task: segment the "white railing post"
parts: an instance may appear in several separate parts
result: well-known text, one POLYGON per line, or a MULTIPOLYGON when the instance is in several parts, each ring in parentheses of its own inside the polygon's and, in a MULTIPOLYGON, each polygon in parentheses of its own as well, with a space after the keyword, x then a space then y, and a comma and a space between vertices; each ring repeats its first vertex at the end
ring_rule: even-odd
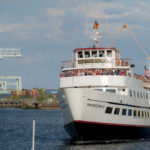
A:
POLYGON ((33 120, 33 129, 32 142, 32 150, 35 150, 35 120, 33 120))

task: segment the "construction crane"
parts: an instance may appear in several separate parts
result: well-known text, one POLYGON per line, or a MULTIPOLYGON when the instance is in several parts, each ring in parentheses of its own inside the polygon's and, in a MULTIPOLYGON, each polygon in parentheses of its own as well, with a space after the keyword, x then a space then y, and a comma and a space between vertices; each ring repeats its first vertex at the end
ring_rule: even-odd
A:
POLYGON ((5 57, 21 57, 22 56, 20 50, 21 49, 9 48, 0 48, 0 59, 4 58, 5 57))
POLYGON ((112 47, 114 45, 120 34, 123 30, 123 29, 127 29, 130 34, 131 34, 133 38, 136 42, 137 44, 140 48, 144 54, 147 59, 148 59, 149 63, 149 76, 150 74, 150 57, 145 50, 138 41, 133 33, 130 29, 125 23, 121 28, 119 32, 116 36, 112 42, 112 47))
MULTIPOLYGON (((22 86, 21 77, 19 76, 0 76, 0 87, 4 90, 5 90, 8 88, 5 86, 10 85, 16 85, 16 89, 17 91, 21 91, 22 90, 22 86), (13 83, 11 82, 5 81, 8 79, 9 79, 13 80, 11 79, 15 80, 14 79, 17 81, 13 83)), ((20 49, 10 48, 0 48, 0 59, 11 57, 15 57, 17 58, 22 56, 21 51, 20 53, 20 49)))

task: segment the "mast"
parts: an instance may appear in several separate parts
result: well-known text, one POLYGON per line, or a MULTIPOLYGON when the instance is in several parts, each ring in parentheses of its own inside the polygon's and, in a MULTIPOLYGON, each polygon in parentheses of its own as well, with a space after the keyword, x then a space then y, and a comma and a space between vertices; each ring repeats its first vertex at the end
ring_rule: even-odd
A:
POLYGON ((98 31, 99 27, 99 23, 96 21, 95 20, 93 27, 94 32, 95 34, 93 38, 94 41, 97 45, 97 47, 100 47, 100 39, 101 37, 99 29, 98 31))
POLYGON ((100 47, 100 41, 101 37, 100 26, 99 22, 97 20, 89 19, 87 22, 87 34, 88 38, 92 39, 94 42, 95 45, 96 43, 96 47, 100 47))

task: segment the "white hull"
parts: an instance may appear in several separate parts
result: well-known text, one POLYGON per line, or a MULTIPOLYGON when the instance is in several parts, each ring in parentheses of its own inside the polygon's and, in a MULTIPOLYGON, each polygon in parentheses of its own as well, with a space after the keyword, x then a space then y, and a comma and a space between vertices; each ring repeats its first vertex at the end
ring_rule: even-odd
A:
MULTIPOLYGON (((137 105, 130 103, 128 102, 134 102, 134 99, 129 97, 130 96, 125 96, 114 93, 105 92, 97 91, 93 89, 85 88, 64 88, 66 89, 61 89, 58 94, 58 96, 63 113, 64 119, 64 124, 65 126, 70 124, 73 122, 80 122, 97 124, 110 125, 117 126, 138 127, 150 127, 150 119, 147 117, 140 117, 136 116, 135 118, 132 114, 132 116, 128 116, 128 112, 129 108, 132 112, 135 110, 142 112, 149 112, 150 114, 150 109, 147 107, 141 107, 137 105), (119 115, 114 114, 115 107, 116 108, 120 108, 120 110, 125 109, 127 110, 127 114, 122 116, 121 111, 120 111, 119 115), (113 109, 111 114, 108 114, 104 111, 106 111, 106 107, 112 107, 113 109)), ((71 135, 72 137, 72 133, 68 133, 71 135)))

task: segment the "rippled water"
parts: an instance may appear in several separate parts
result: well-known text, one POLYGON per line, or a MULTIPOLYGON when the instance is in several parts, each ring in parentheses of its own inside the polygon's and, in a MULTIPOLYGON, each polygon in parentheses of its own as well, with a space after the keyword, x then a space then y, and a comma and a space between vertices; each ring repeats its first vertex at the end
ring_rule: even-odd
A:
POLYGON ((36 123, 35 150, 64 150, 62 149, 71 150, 99 150, 97 149, 104 150, 149 150, 150 148, 150 140, 148 141, 137 141, 127 142, 108 144, 92 144, 88 145, 88 144, 81 145, 71 144, 65 141, 68 141, 69 137, 66 133, 63 128, 63 120, 62 116, 61 111, 39 110, 32 110, 12 109, 7 108, 3 109, 0 109, 0 150, 31 150, 32 148, 32 122, 34 118, 36 121, 36 123))

